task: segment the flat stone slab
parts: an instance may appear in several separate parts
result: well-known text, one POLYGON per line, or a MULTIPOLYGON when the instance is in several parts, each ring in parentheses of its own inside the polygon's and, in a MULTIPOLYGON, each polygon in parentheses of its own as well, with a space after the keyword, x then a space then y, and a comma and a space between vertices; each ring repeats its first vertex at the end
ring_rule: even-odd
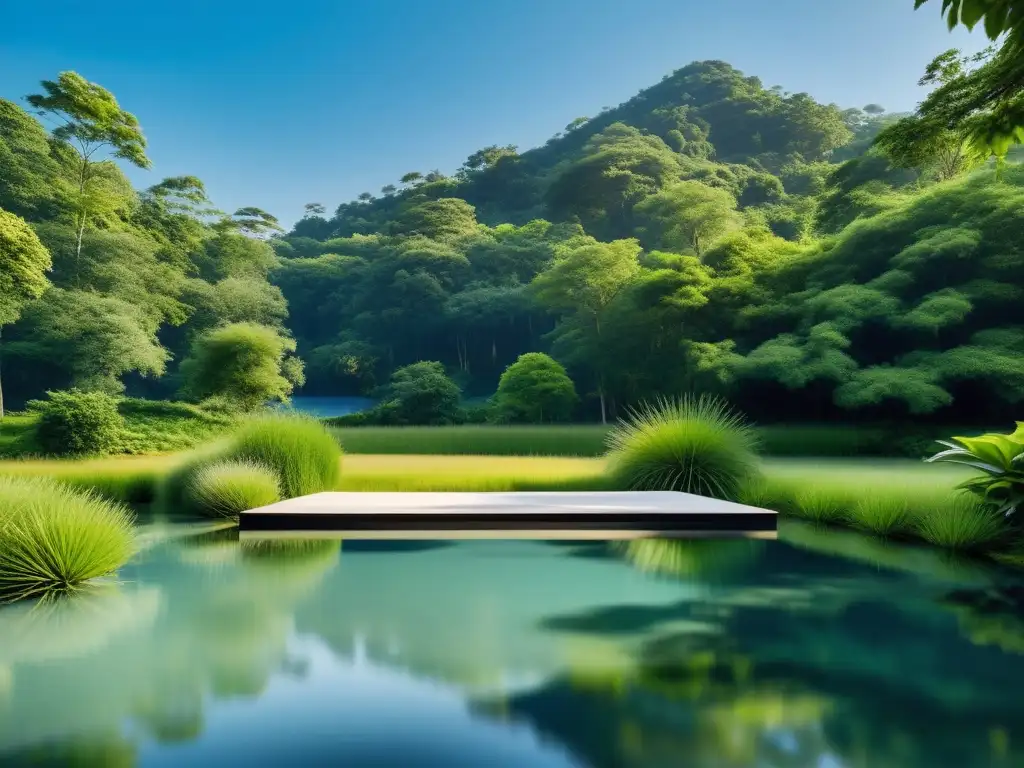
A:
POLYGON ((629 538, 643 536, 754 536, 773 539, 777 531, 777 512, 689 494, 670 492, 550 492, 474 493, 432 493, 328 492, 292 499, 240 513, 240 533, 262 538, 267 534, 306 538, 315 533, 348 538, 420 538, 439 533, 473 537, 564 538, 629 538))

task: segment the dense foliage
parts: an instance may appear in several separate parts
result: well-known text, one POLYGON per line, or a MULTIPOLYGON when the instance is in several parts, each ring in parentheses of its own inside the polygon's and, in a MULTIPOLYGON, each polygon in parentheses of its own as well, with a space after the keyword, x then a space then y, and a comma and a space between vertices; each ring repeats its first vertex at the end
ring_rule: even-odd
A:
POLYGON ((99 455, 115 452, 120 449, 125 436, 126 423, 119 411, 116 399, 102 392, 81 392, 73 390, 66 392, 48 392, 46 400, 31 401, 29 405, 31 410, 39 413, 32 435, 32 445, 48 455, 99 455))
MULTIPOLYGON (((68 72, 28 101, 38 111, 61 115, 67 128, 51 133, 14 102, 0 100, 0 206, 27 221, 52 257, 51 288, 27 301, 4 334, 10 390, 20 403, 46 389, 77 388, 149 396, 223 397, 248 407, 287 396, 296 385, 308 394, 380 394, 383 403, 368 419, 387 424, 452 423, 465 417, 460 396, 490 396, 521 355, 545 354, 568 374, 559 391, 579 393, 578 418, 611 421, 639 402, 696 390, 722 394, 758 420, 854 419, 973 423, 1001 418, 1024 397, 1021 227, 1024 175, 1012 166, 997 174, 964 124, 942 120, 923 106, 915 115, 892 115, 876 104, 846 110, 765 85, 721 61, 686 65, 626 102, 573 122, 541 147, 488 146, 472 153, 454 174, 410 171, 396 183, 329 211, 318 202, 285 234, 272 215, 251 206, 226 215, 213 209, 199 178, 175 176, 136 193, 118 163, 148 164, 142 128, 106 91, 68 72)), ((938 96, 961 87, 977 66, 951 51, 936 58, 924 76, 938 96)), ((553 411, 509 406, 508 382, 493 411, 504 420, 549 420, 553 411)))

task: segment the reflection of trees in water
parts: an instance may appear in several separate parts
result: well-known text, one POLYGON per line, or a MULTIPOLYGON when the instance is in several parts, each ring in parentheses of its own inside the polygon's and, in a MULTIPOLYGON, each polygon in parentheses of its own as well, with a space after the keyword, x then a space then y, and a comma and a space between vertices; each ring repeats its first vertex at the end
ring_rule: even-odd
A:
MULTIPOLYGON (((829 755, 848 768, 956 768, 1024 765, 1024 717, 1016 698, 1024 682, 1024 666, 1011 664, 997 649, 976 647, 950 631, 949 616, 932 604, 929 610, 905 611, 898 594, 882 596, 833 591, 830 610, 812 609, 814 600, 793 600, 786 609, 761 598, 764 588, 754 586, 708 605, 697 601, 629 611, 616 605, 578 615, 549 617, 544 624, 551 630, 601 638, 647 629, 651 635, 629 663, 592 669, 584 662, 568 674, 501 705, 515 717, 528 719, 541 732, 557 739, 595 767, 665 765, 806 767, 829 755), (712 630, 676 629, 687 622, 716 625, 712 630)), ((883 580, 880 586, 900 590, 901 580, 883 580)))
MULTIPOLYGON (((157 741, 191 740, 203 731, 205 697, 255 696, 262 692, 274 672, 287 662, 286 646, 295 608, 337 562, 341 542, 311 547, 299 542, 245 552, 234 534, 220 532, 148 551, 145 573, 157 574, 161 588, 128 585, 108 590, 87 590, 59 602, 0 610, 0 669, 7 663, 12 681, 7 699, 0 695, 0 752, 46 741, 59 740, 72 733, 89 734, 118 733, 124 721, 132 721, 157 741), (210 570, 203 558, 181 558, 183 549, 202 554, 204 547, 224 551, 230 546, 234 551, 230 557, 221 557, 221 567, 210 570)), ((46 755, 60 764, 71 764, 56 750, 46 755)), ((82 746, 85 755, 95 744, 88 739, 82 746)))
POLYGON ((943 602, 955 613, 962 632, 973 643, 980 646, 994 646, 1008 653, 1024 655, 1024 586, 1009 585, 1000 588, 964 590, 956 590, 946 595, 943 602))
POLYGON ((613 544, 613 549, 622 555, 630 563, 645 571, 669 576, 699 578, 704 580, 737 575, 753 564, 763 551, 765 541, 751 539, 652 539, 630 540, 613 544))

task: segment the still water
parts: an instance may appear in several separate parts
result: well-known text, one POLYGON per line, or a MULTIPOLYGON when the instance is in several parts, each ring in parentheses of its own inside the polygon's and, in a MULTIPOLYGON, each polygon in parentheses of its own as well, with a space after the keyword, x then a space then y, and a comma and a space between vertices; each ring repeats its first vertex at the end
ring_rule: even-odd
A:
POLYGON ((1024 765, 1024 596, 1015 574, 841 535, 788 526, 780 542, 642 542, 625 549, 611 545, 529 541, 307 542, 284 547, 239 542, 234 531, 203 532, 187 527, 146 529, 146 548, 114 582, 65 599, 0 608, 0 765, 191 766, 600 767, 957 768, 1024 765))
POLYGON ((358 397, 345 397, 327 396, 323 397, 303 396, 292 397, 287 407, 320 418, 325 418, 349 415, 372 407, 376 401, 368 398, 358 397))

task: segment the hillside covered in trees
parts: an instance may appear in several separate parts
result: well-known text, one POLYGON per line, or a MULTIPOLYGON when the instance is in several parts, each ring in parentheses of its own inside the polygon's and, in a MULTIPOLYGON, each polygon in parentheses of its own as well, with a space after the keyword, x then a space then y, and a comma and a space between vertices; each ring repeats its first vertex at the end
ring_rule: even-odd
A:
MULTIPOLYGON (((616 108, 573 120, 542 147, 491 146, 476 151, 451 175, 421 169, 332 210, 317 202, 287 234, 260 208, 217 212, 197 177, 169 178, 143 191, 132 190, 118 164, 147 165, 143 135, 129 113, 105 133, 48 131, 31 112, 67 118, 67 90, 94 87, 67 72, 24 105, 0 99, 0 208, 26 220, 52 258, 51 285, 3 319, 3 385, 15 405, 50 389, 91 388, 155 397, 210 395, 187 386, 189 366, 212 348, 211 333, 222 326, 271 352, 276 393, 371 394, 406 364, 437 360, 468 395, 490 395, 504 370, 526 352, 547 352, 566 367, 581 397, 579 419, 613 418, 640 400, 692 390, 720 392, 758 419, 932 419, 962 422, 1001 419, 1024 397, 1024 225, 1024 173, 1012 163, 998 169, 971 150, 968 135, 949 129, 923 147, 906 136, 916 118, 890 114, 878 104, 846 109, 768 87, 721 61, 688 64, 616 108)), ((962 76, 967 65, 952 51, 935 60, 932 80, 940 86, 962 76)))

